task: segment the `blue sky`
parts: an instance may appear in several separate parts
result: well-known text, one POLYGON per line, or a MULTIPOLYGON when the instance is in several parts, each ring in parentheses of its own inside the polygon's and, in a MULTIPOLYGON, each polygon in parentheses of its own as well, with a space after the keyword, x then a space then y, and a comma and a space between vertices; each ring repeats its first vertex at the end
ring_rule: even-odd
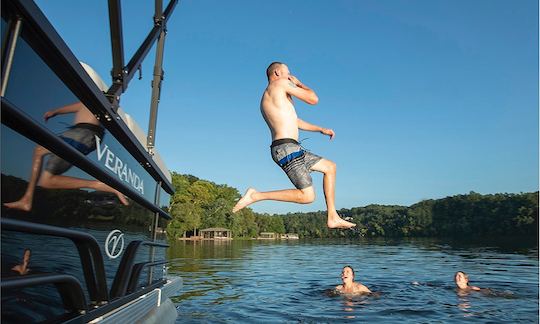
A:
MULTIPOLYGON (((265 69, 271 61, 285 61, 300 80, 315 90, 321 100, 315 107, 296 101, 298 116, 311 123, 334 129, 337 137, 331 141, 317 133, 302 133, 304 147, 338 163, 336 202, 338 208, 348 208, 375 203, 409 205, 423 199, 467 193, 525 192, 538 190, 538 2, 530 0, 513 1, 487 0, 463 1, 449 0, 299 1, 185 1, 179 3, 168 25, 164 67, 165 73, 158 119, 157 146, 171 170, 230 185, 244 192, 250 185, 259 190, 285 189, 292 186, 286 176, 274 163, 269 154, 270 134, 259 112, 260 97, 266 85, 265 69)), ((79 59, 89 64, 110 84, 111 55, 106 1, 40 1, 38 3, 79 59)), ((151 1, 123 1, 126 63, 152 27, 153 5, 151 1)), ((121 106, 147 128, 154 57, 152 52, 143 65, 143 80, 133 80, 121 101, 121 106)), ((252 206, 258 212, 279 213, 325 209, 321 175, 313 174, 318 197, 310 206, 265 201, 252 206)))

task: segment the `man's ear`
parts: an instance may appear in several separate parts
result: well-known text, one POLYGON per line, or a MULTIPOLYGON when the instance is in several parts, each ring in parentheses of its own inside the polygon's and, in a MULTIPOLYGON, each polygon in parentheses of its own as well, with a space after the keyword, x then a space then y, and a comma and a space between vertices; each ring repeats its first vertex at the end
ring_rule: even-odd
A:
POLYGON ((279 71, 277 70, 279 69, 275 69, 274 72, 273 72, 276 77, 279 77, 280 75, 279 71))

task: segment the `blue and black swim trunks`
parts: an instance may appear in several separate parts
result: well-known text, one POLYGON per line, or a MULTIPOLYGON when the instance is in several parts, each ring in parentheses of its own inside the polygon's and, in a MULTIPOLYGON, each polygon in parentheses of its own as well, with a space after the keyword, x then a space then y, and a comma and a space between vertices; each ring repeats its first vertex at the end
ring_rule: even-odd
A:
POLYGON ((270 146, 272 158, 283 170, 297 189, 303 189, 312 185, 311 168, 323 158, 303 149, 299 143, 296 140, 288 138, 283 139, 274 140, 270 146))
MULTIPOLYGON (((60 138, 83 154, 87 155, 96 149, 96 141, 95 136, 97 136, 101 139, 103 139, 104 133, 104 128, 100 126, 88 123, 79 123, 70 127, 60 135, 60 138)), ((65 160, 51 153, 51 154, 44 169, 55 175, 62 174, 71 168, 72 164, 65 160)))

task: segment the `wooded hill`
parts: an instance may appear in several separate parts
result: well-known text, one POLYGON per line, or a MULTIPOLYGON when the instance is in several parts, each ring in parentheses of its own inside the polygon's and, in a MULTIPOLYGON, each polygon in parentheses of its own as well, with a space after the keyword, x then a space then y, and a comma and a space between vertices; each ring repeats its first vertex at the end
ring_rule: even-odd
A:
POLYGON ((236 214, 231 213, 232 208, 241 195, 237 189, 225 185, 221 185, 189 175, 184 175, 173 172, 173 182, 176 192, 171 198, 170 213, 173 218, 166 229, 170 237, 181 237, 198 229, 213 227, 223 227, 231 229, 234 237, 256 237, 260 232, 296 233, 305 238, 320 238, 372 236, 389 237, 456 237, 485 236, 503 236, 536 237, 538 233, 538 192, 513 194, 506 193, 483 195, 474 192, 440 199, 425 200, 410 206, 371 205, 338 210, 341 217, 350 217, 357 225, 358 230, 331 230, 326 227, 326 211, 279 215, 259 214, 247 207, 236 214))

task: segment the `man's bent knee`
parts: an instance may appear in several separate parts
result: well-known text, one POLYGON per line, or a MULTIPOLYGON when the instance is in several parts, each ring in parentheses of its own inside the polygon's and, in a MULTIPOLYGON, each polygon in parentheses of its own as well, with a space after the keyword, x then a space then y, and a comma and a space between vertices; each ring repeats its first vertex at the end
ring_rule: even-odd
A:
POLYGON ((310 186, 310 187, 302 189, 300 189, 301 194, 300 197, 299 202, 303 204, 307 204, 312 203, 315 199, 315 194, 314 190, 312 186, 310 186))
POLYGON ((43 171, 39 179, 38 185, 44 188, 46 188, 50 187, 54 179, 53 180, 54 175, 46 170, 44 171, 43 171))
POLYGON ((337 167, 335 162, 326 159, 322 159, 313 166, 312 165, 311 170, 321 172, 326 174, 327 173, 336 173, 336 171, 337 167))

